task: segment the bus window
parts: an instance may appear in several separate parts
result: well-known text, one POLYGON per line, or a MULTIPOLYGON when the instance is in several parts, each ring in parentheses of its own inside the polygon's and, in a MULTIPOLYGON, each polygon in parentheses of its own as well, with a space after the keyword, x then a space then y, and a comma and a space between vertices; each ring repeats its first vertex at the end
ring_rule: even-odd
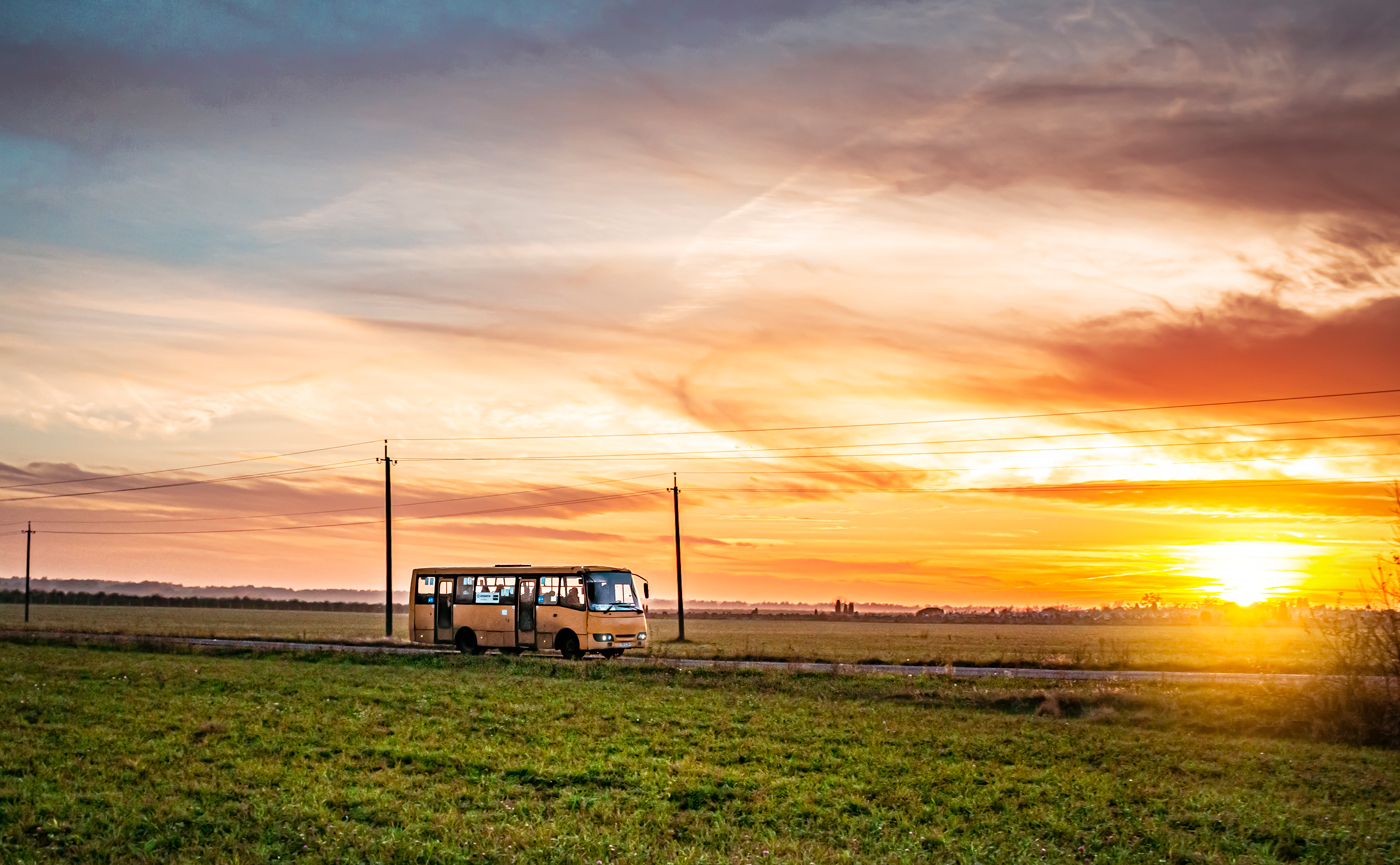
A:
POLYGON ((432 604, 434 600, 436 578, 432 576, 421 576, 418 578, 416 603, 423 604, 432 604))
POLYGON ((541 577, 540 582, 539 594, 537 600, 537 605, 558 605, 560 600, 561 577, 541 577))
POLYGON ((569 608, 581 610, 585 609, 584 581, 582 577, 573 576, 561 577, 562 591, 561 605, 569 608))
POLYGON ((588 582, 589 594, 589 609, 595 611, 608 611, 622 609, 640 609, 633 585, 632 574, 625 572, 594 572, 589 574, 588 582))
POLYGON ((475 603, 480 604, 498 604, 509 605, 515 603, 516 585, 516 578, 512 576, 478 576, 476 580, 475 603))
POLYGON ((455 601, 458 604, 470 604, 474 602, 475 592, 474 577, 468 576, 458 576, 457 583, 455 601))

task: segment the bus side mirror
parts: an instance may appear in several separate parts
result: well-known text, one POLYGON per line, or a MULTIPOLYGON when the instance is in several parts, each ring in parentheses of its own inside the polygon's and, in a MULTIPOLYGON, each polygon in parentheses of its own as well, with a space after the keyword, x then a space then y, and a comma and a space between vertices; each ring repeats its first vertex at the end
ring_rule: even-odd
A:
POLYGON ((643 589, 644 597, 649 599, 649 585, 644 582, 643 589))

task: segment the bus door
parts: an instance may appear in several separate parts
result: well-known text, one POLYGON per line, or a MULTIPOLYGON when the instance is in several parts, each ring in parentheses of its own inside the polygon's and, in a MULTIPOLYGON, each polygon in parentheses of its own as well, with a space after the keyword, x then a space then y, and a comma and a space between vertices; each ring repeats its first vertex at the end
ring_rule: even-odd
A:
POLYGON ((453 625, 454 591, 455 580, 451 578, 439 578, 437 582, 437 591, 435 607, 436 631, 436 641, 452 642, 455 638, 453 625))
POLYGON ((520 579, 517 606, 516 626, 517 630, 517 646, 534 646, 536 642, 536 579, 520 579))

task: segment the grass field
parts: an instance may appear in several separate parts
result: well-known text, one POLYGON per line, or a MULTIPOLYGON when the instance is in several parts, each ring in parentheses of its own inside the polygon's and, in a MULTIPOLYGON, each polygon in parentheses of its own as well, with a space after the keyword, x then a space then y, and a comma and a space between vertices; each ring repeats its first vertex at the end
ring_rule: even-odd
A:
MULTIPOLYGON (((909 662, 1042 665, 1108 668, 1283 672, 1318 672, 1321 661, 1314 638, 1300 628, 1284 627, 933 624, 762 619, 691 619, 687 623, 688 644, 669 644, 678 631, 675 619, 652 619, 653 651, 666 657, 816 659, 849 663, 876 658, 893 663, 909 662)), ((371 640, 383 636, 382 614, 134 607, 33 606, 30 628, 104 631, 188 636, 257 637, 306 640, 371 640)), ((0 628, 22 627, 22 607, 0 605, 0 628)), ((395 633, 403 636, 408 621, 405 615, 396 617, 395 633)))
POLYGON ((891 863, 1390 862, 1400 857, 1400 753, 1231 734, 1267 722, 1281 695, 1263 690, 1147 686, 1094 691, 1059 690, 1045 703, 1020 684, 954 684, 940 679, 683 671, 492 657, 341 658, 181 655, 0 643, 0 860, 7 862, 168 862, 891 863), (1031 714, 1037 704, 1083 714, 1076 718, 1031 714))

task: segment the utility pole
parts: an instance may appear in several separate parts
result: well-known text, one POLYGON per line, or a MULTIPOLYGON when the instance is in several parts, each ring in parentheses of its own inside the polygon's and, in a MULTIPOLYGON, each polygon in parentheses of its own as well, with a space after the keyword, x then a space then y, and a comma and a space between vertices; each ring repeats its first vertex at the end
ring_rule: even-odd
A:
POLYGON ((392 590, 392 550, 393 546, 392 529, 391 466, 394 461, 389 458, 388 449, 388 440, 384 441, 384 456, 381 461, 385 464, 385 485, 386 569, 386 591, 385 634, 386 638, 393 636, 393 620, 394 610, 392 590))
POLYGON ((678 480, 673 472, 673 488, 668 488, 673 494, 673 503, 675 542, 676 570, 678 615, 678 642, 685 642, 684 612, 682 571, 681 535, 679 513, 679 493, 678 480))
POLYGON ((25 531, 26 537, 25 583, 24 620, 27 624, 30 620, 30 565, 32 536, 35 532, 32 528, 32 521, 29 521, 25 531))

